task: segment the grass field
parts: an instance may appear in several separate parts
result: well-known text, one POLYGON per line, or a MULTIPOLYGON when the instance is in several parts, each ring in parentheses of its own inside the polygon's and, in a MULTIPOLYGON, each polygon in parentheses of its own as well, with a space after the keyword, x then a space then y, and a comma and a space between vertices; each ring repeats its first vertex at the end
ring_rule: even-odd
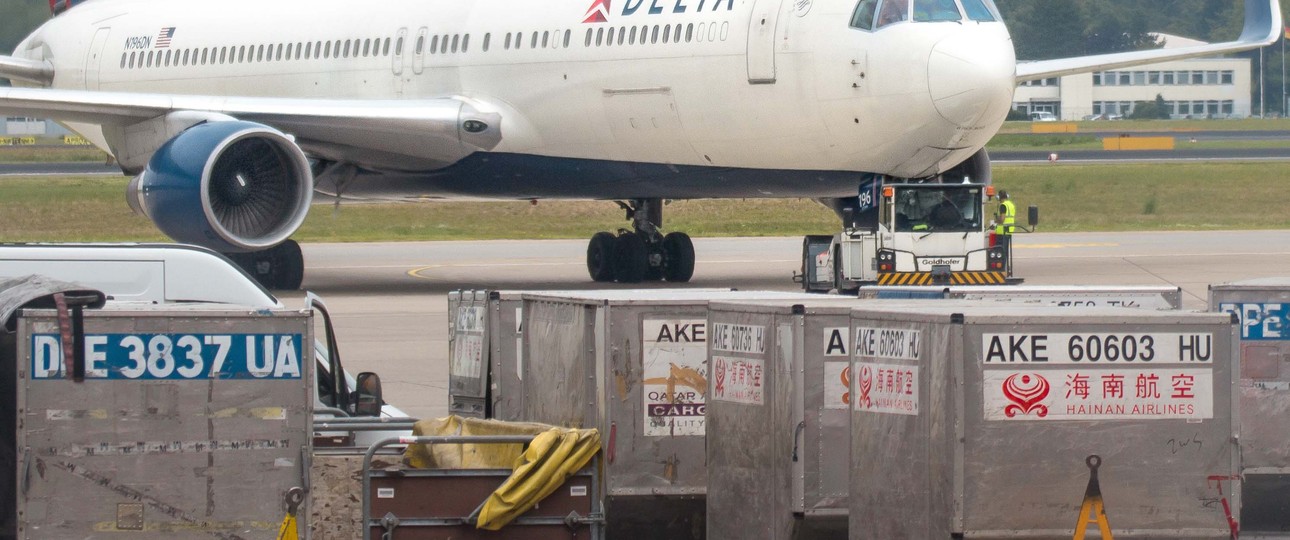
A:
MULTIPOLYGON (((1290 228, 1290 163, 1201 164, 1099 165, 1044 165, 995 167, 995 185, 1010 191, 1024 216, 1027 205, 1041 207, 1041 231, 1065 231, 1261 229, 1290 228)), ((541 201, 537 204, 509 202, 424 202, 315 205, 296 239, 303 241, 369 241, 564 238, 588 238, 593 232, 627 226, 621 210, 608 201, 541 201)), ((142 241, 165 239, 146 218, 131 214, 124 200, 125 178, 50 178, 0 179, 0 241, 142 241)), ((839 224, 830 211, 810 200, 742 199, 675 201, 665 209, 665 230, 683 230, 695 236, 790 236, 831 233, 839 224)))

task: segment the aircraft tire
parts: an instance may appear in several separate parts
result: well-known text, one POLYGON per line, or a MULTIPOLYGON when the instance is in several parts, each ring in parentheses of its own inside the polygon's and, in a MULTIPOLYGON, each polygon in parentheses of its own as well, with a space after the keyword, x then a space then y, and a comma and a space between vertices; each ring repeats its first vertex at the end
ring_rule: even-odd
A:
POLYGON ((629 232, 619 235, 615 242, 614 260, 615 264, 614 273, 619 283, 636 283, 642 281, 648 268, 648 252, 644 241, 639 235, 629 232))
POLYGON ((590 277, 596 282, 610 282, 614 280, 615 254, 616 239, 612 233, 602 231, 595 234, 590 240, 587 251, 586 264, 590 277))
POLYGON ((271 250, 272 260, 271 279, 279 290, 299 290, 303 281, 305 265, 301 248, 296 241, 289 239, 271 250))
POLYGON ((666 257, 664 277, 670 282, 682 283, 689 282, 693 275, 695 263, 695 254, 692 240, 686 233, 673 232, 666 235, 663 240, 663 247, 666 257))

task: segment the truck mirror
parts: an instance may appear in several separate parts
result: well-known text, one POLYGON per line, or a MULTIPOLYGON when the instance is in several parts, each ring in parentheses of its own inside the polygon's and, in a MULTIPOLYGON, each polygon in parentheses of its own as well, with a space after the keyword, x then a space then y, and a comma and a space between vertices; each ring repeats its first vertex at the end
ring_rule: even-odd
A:
POLYGON ((354 402, 354 416, 380 416, 383 403, 383 398, 380 378, 378 374, 371 372, 362 372, 356 378, 356 398, 354 402))
POLYGON ((1039 209, 1037 205, 1032 205, 1028 207, 1028 227, 1033 230, 1039 223, 1039 209))

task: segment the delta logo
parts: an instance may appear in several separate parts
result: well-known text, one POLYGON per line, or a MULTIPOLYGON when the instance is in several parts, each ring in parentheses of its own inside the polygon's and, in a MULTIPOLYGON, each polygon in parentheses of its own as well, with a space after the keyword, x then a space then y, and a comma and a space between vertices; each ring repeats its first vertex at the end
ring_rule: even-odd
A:
MULTIPOLYGON (((624 0, 620 16, 630 16, 636 14, 641 8, 646 6, 646 14, 655 15, 667 12, 677 14, 692 12, 701 12, 705 10, 712 12, 719 11, 724 3, 726 11, 733 11, 734 0, 698 0, 698 4, 693 4, 694 0, 648 0, 648 7, 645 0, 624 0), (670 3, 670 10, 666 9, 670 3)), ((604 23, 609 22, 611 4, 610 0, 593 0, 584 17, 583 23, 604 23)))

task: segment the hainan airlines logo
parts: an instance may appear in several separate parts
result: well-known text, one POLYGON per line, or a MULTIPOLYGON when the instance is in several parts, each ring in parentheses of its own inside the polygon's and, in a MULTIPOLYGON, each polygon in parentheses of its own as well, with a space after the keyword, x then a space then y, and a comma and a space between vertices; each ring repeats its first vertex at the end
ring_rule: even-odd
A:
POLYGON ((609 0, 595 0, 588 10, 583 23, 600 23, 607 22, 610 5, 609 0))
MULTIPOLYGON (((721 10, 723 4, 726 11, 733 11, 734 5, 734 0, 698 0, 696 4, 694 0, 624 0, 622 5, 621 16, 632 16, 645 7, 644 13, 652 15, 667 13, 678 14, 707 11, 712 12, 721 10)), ((610 0, 594 0, 584 16, 583 23, 600 23, 609 22, 610 8, 610 0)), ((807 2, 807 8, 809 11, 809 0, 798 0, 807 2)))

